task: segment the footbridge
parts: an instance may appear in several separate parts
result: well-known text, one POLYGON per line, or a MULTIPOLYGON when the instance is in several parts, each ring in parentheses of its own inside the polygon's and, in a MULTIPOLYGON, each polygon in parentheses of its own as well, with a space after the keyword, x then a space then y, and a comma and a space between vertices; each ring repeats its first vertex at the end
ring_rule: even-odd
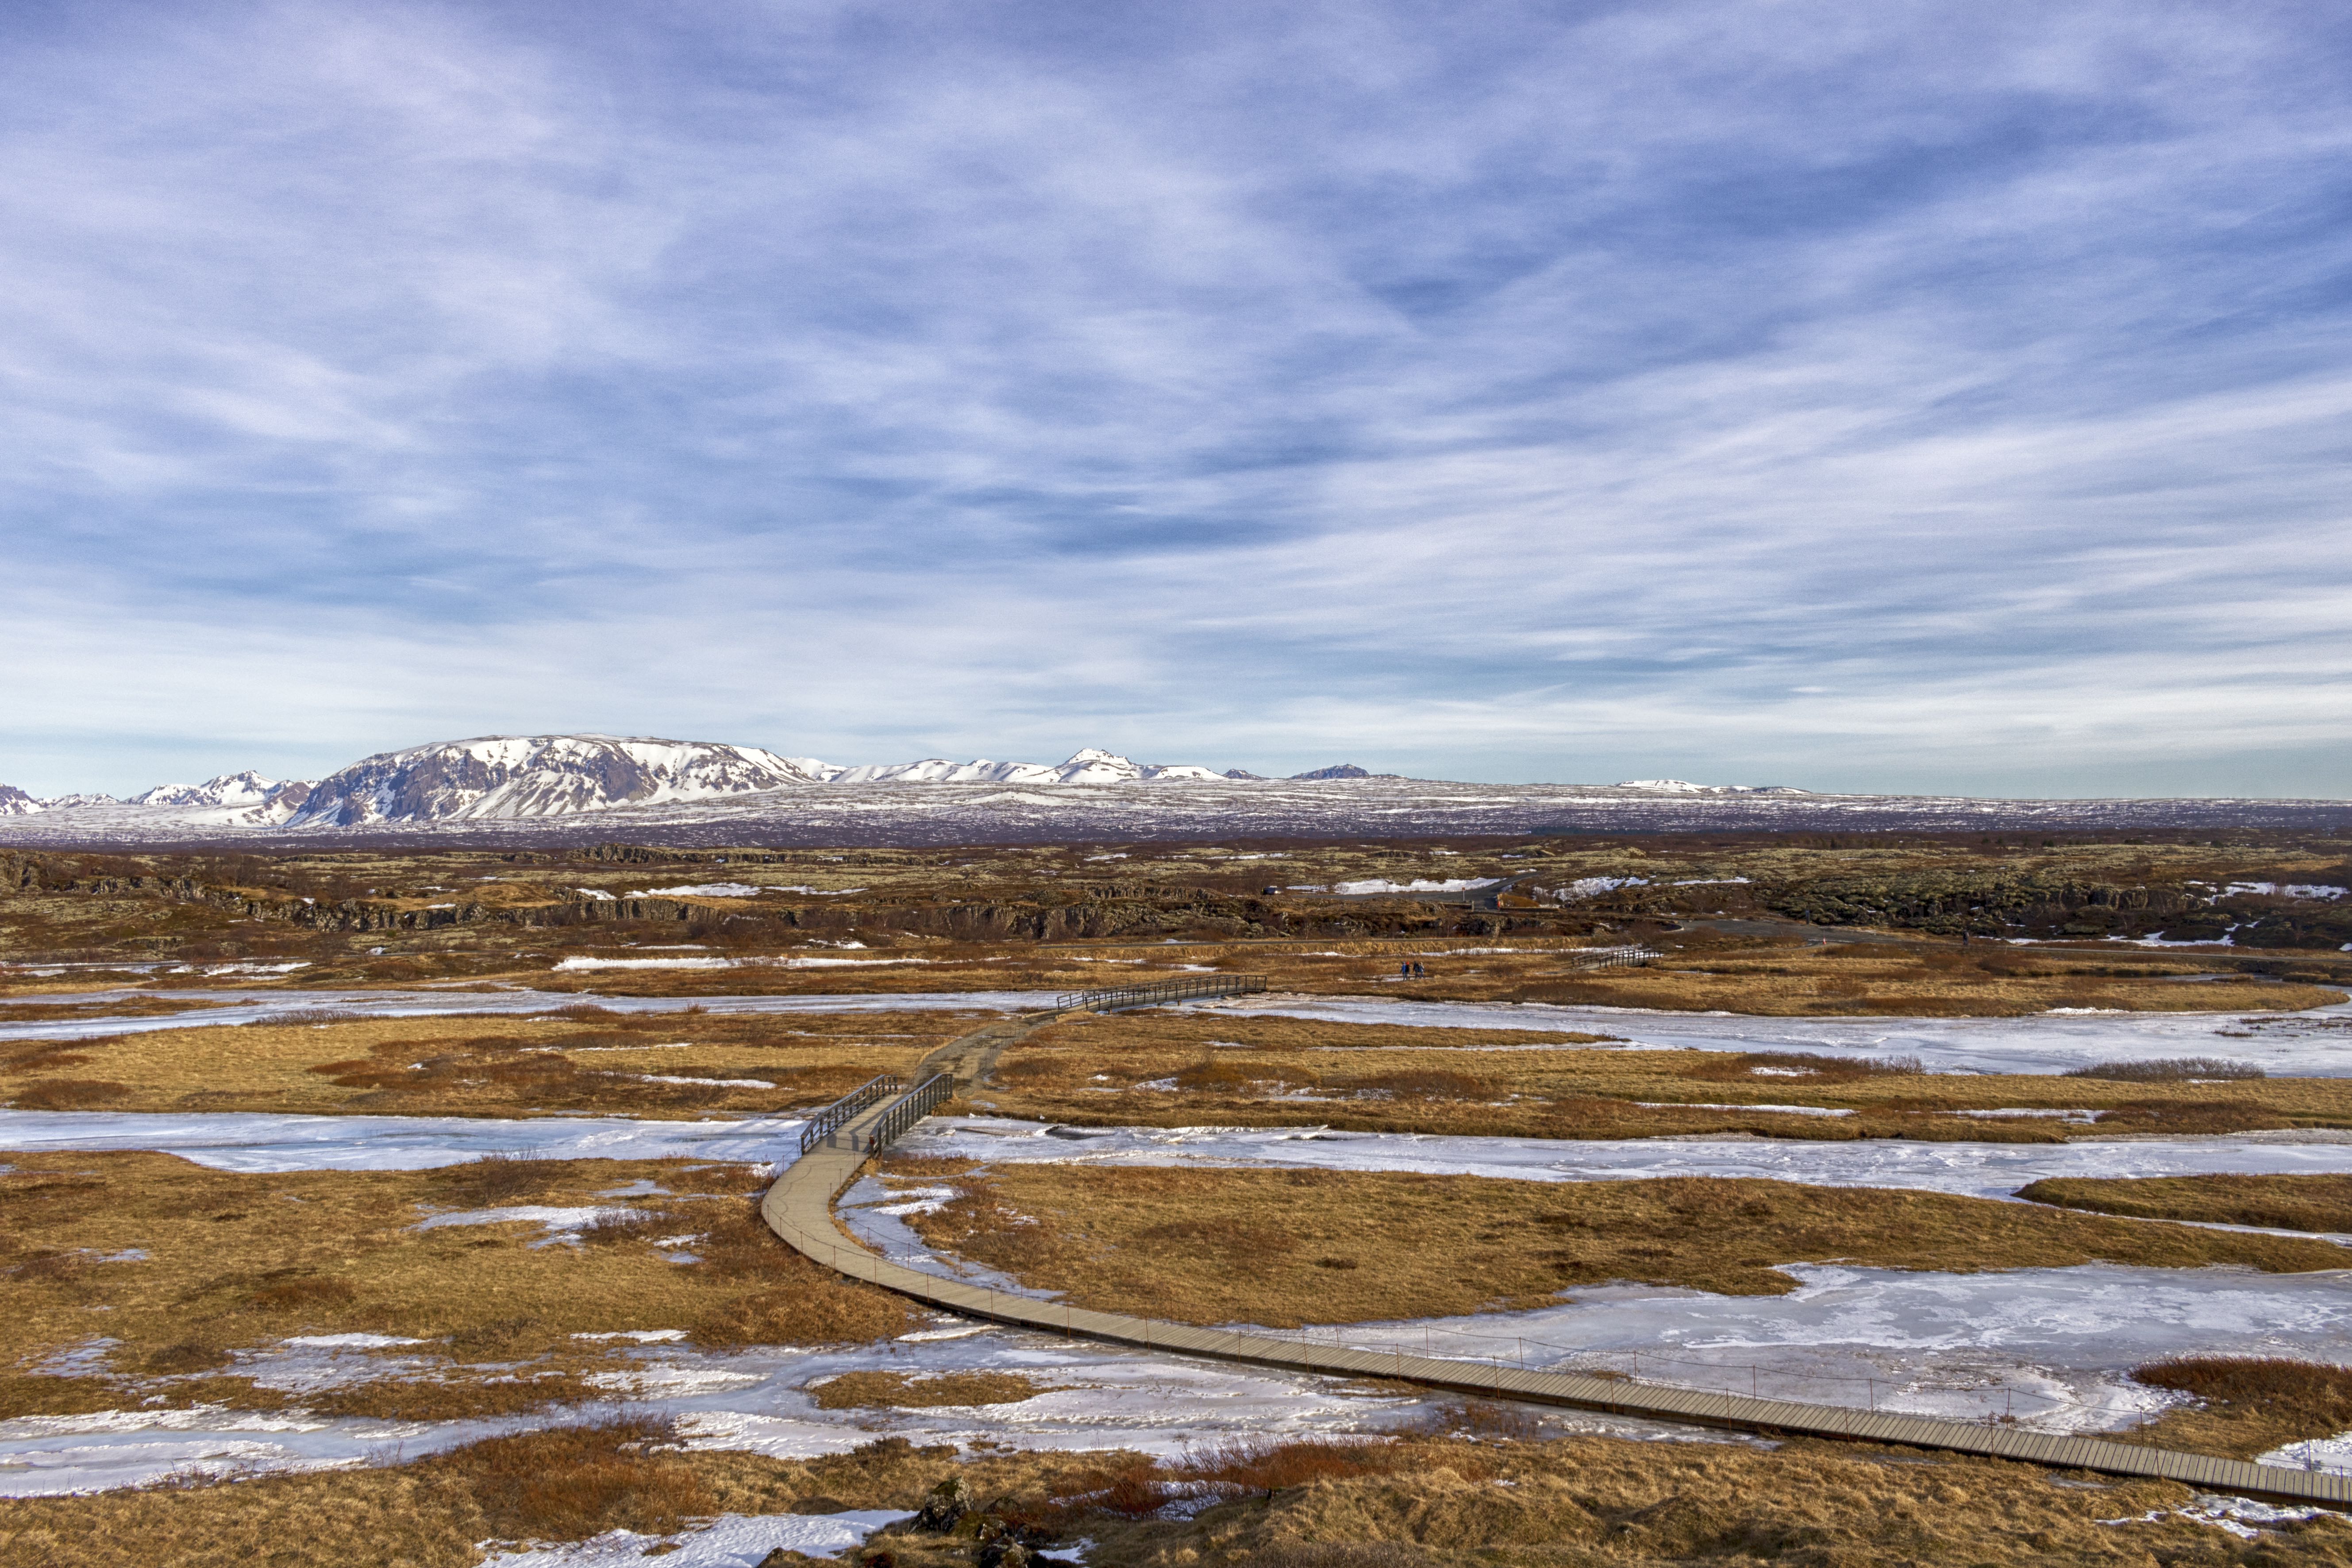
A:
POLYGON ((897 1265, 849 1239, 834 1219, 832 1201, 858 1176, 871 1156, 945 1096, 945 1084, 970 1086, 1008 1043, 1072 1010, 1100 1010, 1102 996, 1161 988, 1136 986, 1076 995, 1098 999, 993 1024, 933 1052, 912 1076, 920 1094, 853 1110, 785 1170, 761 1200, 761 1217, 780 1237, 806 1257, 840 1273, 961 1316, 1073 1338, 1315 1375, 1395 1380, 1450 1393, 1780 1436, 1805 1436, 1916 1447, 2131 1478, 2175 1479, 2199 1488, 2280 1502, 2339 1506, 2352 1502, 2352 1478, 2004 1425, 1981 1425, 1508 1365, 1504 1360, 1481 1361, 1409 1353, 1405 1349, 1328 1345, 1089 1310, 973 1285, 897 1265))

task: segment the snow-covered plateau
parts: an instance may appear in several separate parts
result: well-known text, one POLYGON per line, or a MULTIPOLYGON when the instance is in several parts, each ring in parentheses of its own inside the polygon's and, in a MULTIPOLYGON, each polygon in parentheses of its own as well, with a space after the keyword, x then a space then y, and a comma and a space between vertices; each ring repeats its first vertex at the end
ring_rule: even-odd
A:
POLYGON ((1401 778, 1343 765, 1278 780, 1189 764, 1142 764, 1105 750, 1082 749, 1060 764, 939 759, 854 767, 724 743, 576 734, 487 737, 371 755, 318 782, 275 782, 247 771, 194 785, 160 785, 127 801, 90 794, 42 798, 0 784, 0 842, 32 845, 201 844, 267 836, 275 840, 576 841, 583 837, 677 844, 898 844, 1240 836, 1517 834, 1546 828, 1684 830, 1796 827, 1943 829, 2229 826, 2316 828, 2352 822, 2352 804, 2320 800, 2019 800, 1813 794, 1783 786, 1707 785, 1664 778, 1603 785, 1480 784, 1401 778))

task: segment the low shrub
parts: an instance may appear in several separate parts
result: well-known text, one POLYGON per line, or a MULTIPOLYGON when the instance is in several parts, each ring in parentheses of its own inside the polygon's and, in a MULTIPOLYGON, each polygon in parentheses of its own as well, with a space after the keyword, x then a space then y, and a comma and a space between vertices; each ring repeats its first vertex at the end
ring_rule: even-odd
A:
POLYGON ((2223 1414, 2260 1415, 2286 1419, 2312 1429, 2341 1430, 2352 1425, 2352 1368, 2281 1358, 2206 1356, 2177 1358, 2139 1366, 2131 1374, 2140 1384, 2189 1394, 2211 1405, 2227 1407, 2223 1414))
POLYGON ((538 1194, 566 1173, 567 1162, 539 1160, 519 1152, 494 1152, 438 1172, 436 1184, 453 1201, 468 1207, 501 1207, 538 1194))
POLYGON ((675 1531, 690 1518, 721 1512, 718 1500, 693 1469, 672 1456, 681 1440, 670 1421, 640 1416, 620 1416, 573 1426, 559 1426, 470 1444, 424 1461, 425 1470, 465 1483, 493 1537, 502 1540, 579 1541, 617 1528, 658 1534, 675 1531))
POLYGON ((1918 1075, 1925 1069, 1919 1058, 1909 1056, 1882 1058, 1847 1057, 1800 1052, 1752 1052, 1701 1065, 1689 1070, 1685 1076, 1714 1081, 1738 1081, 1780 1077, 1800 1077, 1821 1082, 1854 1082, 1873 1078, 1918 1075))
POLYGON ((625 1211, 605 1210, 577 1233, 581 1242, 590 1246, 608 1246, 650 1239, 669 1230, 677 1217, 667 1211, 656 1209, 633 1209, 625 1211))
POLYGON ((2191 1057, 2133 1061, 2106 1061, 2064 1072, 2063 1077, 2131 1082, 2150 1082, 2196 1080, 2264 1080, 2267 1072, 2257 1065, 2217 1058, 2191 1057))
POLYGON ((1380 1090, 1402 1098, 1484 1101, 1497 1099, 1498 1091, 1491 1081, 1468 1074, 1444 1069, 1421 1069, 1392 1072, 1350 1081, 1349 1088, 1358 1090, 1380 1090))
POLYGON ((131 1094, 130 1087, 122 1083, 105 1080, 59 1079, 33 1083, 17 1090, 12 1099, 15 1109, 52 1110, 81 1109, 111 1103, 131 1094))

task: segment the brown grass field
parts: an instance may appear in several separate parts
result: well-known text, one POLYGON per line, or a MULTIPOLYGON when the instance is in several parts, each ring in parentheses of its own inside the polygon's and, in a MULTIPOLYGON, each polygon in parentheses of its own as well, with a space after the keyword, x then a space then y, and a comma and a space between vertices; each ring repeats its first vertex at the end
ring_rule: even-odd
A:
POLYGON ((233 1350, 265 1347, 293 1334, 362 1331, 428 1341, 391 1353, 425 1366, 302 1403, 341 1414, 443 1418, 602 1396, 579 1379, 625 1363, 574 1334, 679 1328, 706 1347, 865 1342, 901 1332, 913 1321, 903 1300, 824 1271, 784 1247, 755 1216, 758 1179, 749 1168, 675 1162, 490 1161, 420 1172, 221 1173, 161 1153, 16 1155, 0 1180, 0 1268, 8 1310, 0 1338, 0 1416, 111 1408, 158 1394, 173 1403, 275 1407, 284 1397, 225 1373, 233 1350), (645 1219, 583 1247, 539 1246, 541 1227, 519 1222, 414 1229, 431 1212, 522 1204, 627 1207, 645 1219), (79 1378, 38 1374, 40 1363, 102 1334, 115 1341, 103 1373, 79 1378), (642 1178, 657 1182, 672 1196, 618 1200, 595 1194, 642 1178), (696 1233, 694 1264, 669 1262, 654 1239, 696 1233), (139 1249, 144 1259, 106 1260, 139 1249))
MULTIPOLYGON (((2149 889, 2192 910, 2226 878, 2343 881, 2345 843, 2049 843, 1769 839, 1150 846, 799 852, 739 864, 462 853, 82 858, 90 886, 0 890, 0 962, 67 959, 116 968, 0 970, 0 1022, 161 1016, 206 1005, 144 991, 522 985, 576 996, 582 1010, 547 1016, 203 1026, 63 1044, 0 1042, 0 1101, 16 1108, 681 1117, 793 1110, 913 1062, 985 1016, 928 1013, 632 1017, 594 1011, 594 997, 1075 989, 1223 969, 1306 994, 1586 1004, 1785 1016, 2021 1016, 2059 1006, 2213 1014, 2212 1053, 2343 994, 2352 964, 2306 910, 2255 901, 2304 922, 2298 946, 2216 952, 1973 943, 1907 931, 1898 945, 1674 928, 1710 912, 1838 921, 2006 878, 2149 889), (1597 903, 1495 914, 1262 890, 1370 877, 1495 876, 1540 863, 1554 876, 1642 879, 1597 903), (647 921, 533 923, 553 901, 723 880, 819 890, 667 906, 647 921), (285 915, 301 899, 364 900, 372 929, 312 931, 285 915), (1580 972, 1574 948, 1641 940, 1666 954, 1644 970, 1580 972), (749 962, 717 969, 557 968, 564 958, 635 959, 688 952, 749 962), (51 1008, 35 997, 121 985, 127 1000, 51 1008), (185 875, 209 887, 208 903, 152 882, 185 875)), ((1139 1455, 922 1451, 894 1439, 822 1461, 687 1449, 659 1423, 599 1411, 590 1376, 634 1363, 582 1334, 675 1327, 705 1347, 870 1342, 914 1325, 912 1308, 801 1261, 756 1220, 749 1172, 688 1162, 492 1162, 434 1172, 226 1175, 160 1154, 9 1155, 0 1179, 0 1418, 159 1403, 281 1408, 293 1401, 241 1375, 232 1354, 306 1332, 373 1331, 426 1342, 352 1360, 385 1374, 301 1397, 320 1413, 422 1419, 571 1411, 584 1426, 499 1438, 401 1466, 0 1503, 0 1564, 459 1564, 479 1560, 476 1543, 675 1529, 714 1513, 915 1506, 948 1475, 1038 1539, 1092 1539, 1095 1568, 1549 1568, 1556 1564, 2352 1563, 2352 1526, 2327 1518, 2242 1540, 2169 1514, 2188 1490, 1853 1447, 1538 1439, 1558 1417, 1464 1409, 1396 1442, 1240 1445, 1157 1465, 1139 1455), (628 1208, 569 1247, 524 1224, 414 1229, 430 1211, 527 1203, 628 1208), (60 1375, 52 1358, 103 1337, 118 1342, 100 1362, 60 1375), (685 1233, 701 1262, 676 1263, 654 1240, 685 1233), (1210 1506, 1191 1520, 1150 1515, 1183 1498, 1210 1506), (663 1196, 598 1197, 643 1177, 663 1196)), ((961 1185, 926 1237, 1085 1303, 1202 1322, 1340 1323, 1531 1305, 1608 1279, 1770 1294, 1801 1259, 1969 1271, 2088 1261, 2290 1270, 2338 1266, 2327 1244, 2146 1224, 2152 1217, 2352 1231, 2345 1177, 2039 1183, 2042 1208, 1931 1194, 1719 1181, 1551 1184, 1394 1174, 1015 1166, 987 1172, 898 1163, 893 1174, 961 1185)), ((1970 1110, 2098 1110, 2097 1133, 2352 1127, 2352 1080, 2158 1081, 1920 1074, 1708 1053, 1623 1051, 1571 1033, 1376 1028, 1223 1015, 1136 1014, 1064 1022, 1010 1049, 971 1108, 1071 1122, 1220 1123, 1575 1137, 1750 1131, 1777 1137, 2053 1140, 2094 1130, 1970 1110), (1769 1102, 1854 1111, 1829 1119, 1756 1110, 1769 1102)), ((2352 1426, 2352 1373, 2194 1357, 2141 1372, 2187 1399, 2135 1436, 2242 1456, 2352 1426)), ((816 1402, 878 1426, 891 1410, 1014 1402, 1052 1386, 1013 1373, 848 1373, 810 1390, 816 1402)), ((879 1568, 968 1568, 975 1542, 895 1532, 864 1555, 879 1568)), ((2041 936, 2140 919, 2114 903, 2025 916, 2041 936)))
POLYGON ((1797 1287, 1780 1264, 1836 1260, 1885 1268, 1971 1272, 2101 1261, 2164 1268, 2233 1265, 2275 1273, 2342 1268, 2345 1254, 2332 1244, 2164 1226, 1928 1193, 1706 1178, 1549 1184, 1412 1173, 1114 1168, 1027 1163, 977 1171, 956 1162, 902 1159, 886 1165, 896 1180, 955 1185, 958 1197, 909 1221, 930 1245, 1008 1272, 1031 1288, 1064 1293, 1076 1305, 1204 1325, 1246 1322, 1286 1328, 1522 1310, 1555 1302, 1567 1288, 1621 1280, 1744 1295, 1784 1294, 1797 1287))
MULTIPOLYGON (((50 1568, 113 1568, 129 1562, 191 1568, 462 1568, 478 1561, 477 1541, 578 1540, 617 1527, 660 1533, 708 1514, 918 1508, 942 1480, 959 1480, 992 1529, 1064 1546, 1087 1538, 1095 1568, 1580 1568, 1778 1563, 1820 1568, 1949 1563, 1988 1568, 2067 1563, 2226 1568, 2352 1563, 2352 1525, 2326 1516, 2242 1540, 2174 1513, 2192 1498, 2179 1483, 2053 1476, 2037 1467, 1803 1441, 1765 1450, 1741 1446, 1491 1436, 1517 1424, 1474 1408, 1438 1418, 1429 1432, 1381 1442, 1241 1442, 1163 1465, 1132 1453, 959 1455, 886 1438, 847 1455, 805 1461, 679 1448, 658 1425, 624 1420, 491 1440, 396 1468, 80 1498, 0 1502, 0 1559, 50 1568), (1150 1517, 1166 1500, 1191 1499, 1189 1520, 1150 1517)), ((921 1535, 903 1525, 873 1539, 861 1559, 921 1568, 963 1568, 974 1560, 971 1534, 921 1535)))
POLYGON ((1572 1034, 1356 1025, 1276 1016, 1142 1012, 1076 1017, 1034 1031, 1009 1048, 972 1103, 1002 1113, 1078 1124, 1333 1126, 1348 1130, 1560 1138, 1643 1137, 1745 1131, 1773 1137, 1829 1140, 1894 1136, 1959 1141, 2055 1142, 2090 1132, 2223 1132, 2270 1127, 2352 1128, 2352 1079, 2134 1082, 2046 1075, 1920 1074, 1832 1058, 1576 1047, 1595 1037, 1572 1034), (1979 1118, 1959 1111, 2006 1109, 2102 1110, 2095 1129, 2047 1118, 1979 1118), (1754 1104, 1789 1104, 1854 1110, 1836 1119, 1735 1109, 1754 1104))
POLYGON ((903 1409, 975 1406, 1022 1402, 1065 1386, 1046 1384, 1020 1373, 981 1371, 917 1375, 882 1371, 858 1371, 843 1373, 809 1385, 809 1393, 820 1409, 862 1408, 903 1409))
POLYGON ((585 1003, 562 1013, 520 1017, 447 1016, 176 1028, 70 1043, 0 1042, 0 1097, 23 1109, 523 1116, 594 1111, 673 1119, 713 1112, 772 1112, 824 1103, 878 1073, 908 1070, 922 1055, 985 1021, 985 1015, 938 1011, 770 1016, 611 1013, 585 1003), (711 1080, 682 1083, 651 1081, 656 1078, 711 1080), (725 1079, 766 1081, 765 1089, 725 1079))
POLYGON ((2042 1180, 2019 1190, 2018 1197, 2063 1207, 2112 1215, 2249 1226, 2334 1234, 2352 1233, 2352 1175, 2242 1175, 2222 1174, 2188 1177, 2042 1180))
POLYGON ((2305 1438, 2331 1436, 2352 1427, 2352 1368, 2280 1359, 2240 1357, 2185 1357, 2136 1368, 2137 1381, 2191 1395, 2192 1403, 2166 1411, 2154 1421, 2118 1437, 2192 1451, 2248 1458, 2305 1438))

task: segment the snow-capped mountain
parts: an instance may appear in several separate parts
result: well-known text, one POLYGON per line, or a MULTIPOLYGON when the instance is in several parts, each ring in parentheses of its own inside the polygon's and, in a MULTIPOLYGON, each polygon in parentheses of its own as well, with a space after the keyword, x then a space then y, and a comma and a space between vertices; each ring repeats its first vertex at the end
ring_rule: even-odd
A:
POLYGON ((280 781, 269 779, 250 769, 237 773, 217 776, 200 785, 160 784, 130 798, 126 804, 154 806, 252 806, 260 805, 280 787, 280 781))
POLYGON ((1675 779, 1622 781, 1613 787, 1665 795, 1743 795, 1751 794, 1801 795, 1811 793, 1792 786, 1735 784, 1721 785, 1705 784, 1675 779))
POLYGON ((977 760, 961 764, 945 759, 832 770, 823 782, 846 784, 895 783, 924 784, 1104 784, 1142 782, 1221 779, 1224 776, 1204 767, 1187 765, 1139 764, 1122 755, 1086 747, 1059 765, 977 760))
POLYGON ((26 791, 12 785, 0 784, 0 816, 27 816, 38 814, 43 808, 42 804, 26 791))
POLYGON ((762 750, 714 743, 596 735, 484 737, 372 755, 316 784, 288 826, 353 828, 381 823, 519 819, 568 815, 618 806, 697 800, 821 783, 840 771, 811 759, 788 758, 762 750))

